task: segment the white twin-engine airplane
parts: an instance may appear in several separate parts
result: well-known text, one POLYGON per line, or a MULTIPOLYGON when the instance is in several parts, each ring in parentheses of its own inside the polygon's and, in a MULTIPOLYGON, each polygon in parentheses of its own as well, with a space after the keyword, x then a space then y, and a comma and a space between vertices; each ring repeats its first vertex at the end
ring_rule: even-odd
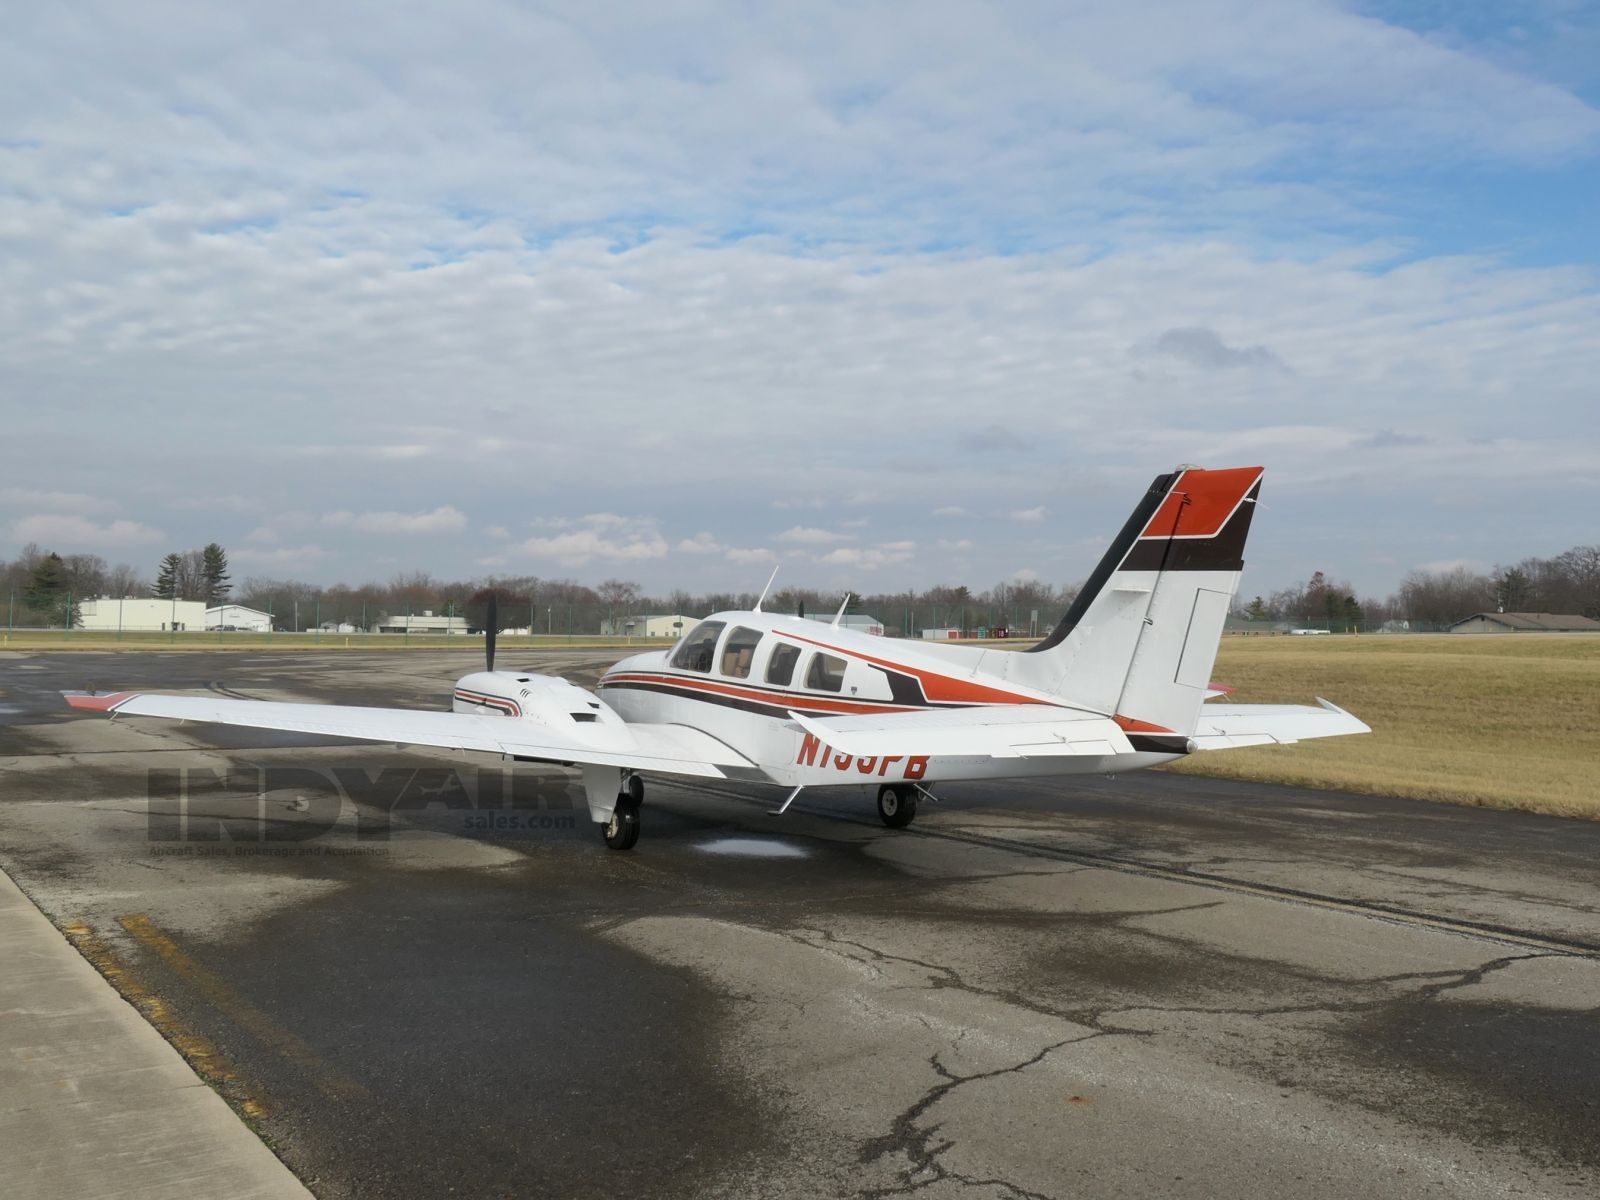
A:
POLYGON ((488 618, 487 669, 458 680, 450 713, 129 693, 67 695, 74 707, 439 748, 580 767, 589 810, 613 849, 630 849, 638 839, 644 775, 705 777, 789 788, 778 814, 805 788, 871 786, 884 824, 904 828, 935 782, 1120 772, 1155 766, 1200 751, 1368 732, 1368 725, 1324 699, 1319 706, 1213 704, 1210 677, 1263 476, 1261 467, 1213 470, 1185 467, 1156 479, 1058 625, 1037 645, 1022 651, 888 639, 762 610, 714 613, 672 648, 630 656, 605 673, 595 694, 554 676, 493 670, 495 614, 488 618))

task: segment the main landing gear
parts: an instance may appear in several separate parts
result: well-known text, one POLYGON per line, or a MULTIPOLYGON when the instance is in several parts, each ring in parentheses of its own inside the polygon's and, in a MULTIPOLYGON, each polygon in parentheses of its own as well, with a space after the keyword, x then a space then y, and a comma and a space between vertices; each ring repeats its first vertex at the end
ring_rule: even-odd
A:
POLYGON ((630 774, 624 778, 623 789, 617 797, 611 818, 603 827, 604 840, 608 848, 615 850, 630 850, 637 844, 640 831, 640 810, 644 797, 644 786, 642 778, 636 774, 630 774))
POLYGON ((909 825, 915 817, 917 809, 917 790, 909 784, 884 784, 878 789, 877 800, 878 813, 885 825, 891 828, 903 828, 909 825))

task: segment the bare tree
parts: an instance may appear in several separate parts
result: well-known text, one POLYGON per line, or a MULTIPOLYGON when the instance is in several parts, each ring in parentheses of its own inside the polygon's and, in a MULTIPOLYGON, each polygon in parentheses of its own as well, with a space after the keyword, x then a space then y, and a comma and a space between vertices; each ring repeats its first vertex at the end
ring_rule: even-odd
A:
POLYGON ((1403 615, 1411 621, 1445 625, 1479 612, 1491 611, 1494 606, 1494 587, 1489 577, 1464 567, 1457 567, 1447 571, 1437 572, 1412 571, 1403 579, 1399 591, 1399 600, 1403 615))

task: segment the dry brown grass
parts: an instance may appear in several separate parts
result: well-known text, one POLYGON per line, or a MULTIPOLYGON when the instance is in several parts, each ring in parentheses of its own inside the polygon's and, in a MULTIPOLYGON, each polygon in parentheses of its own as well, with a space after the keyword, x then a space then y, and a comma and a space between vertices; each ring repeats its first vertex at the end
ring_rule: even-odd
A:
POLYGON ((1240 703, 1309 702, 1322 695, 1364 719, 1374 730, 1368 735, 1196 755, 1171 769, 1197 774, 1349 790, 1600 819, 1600 635, 1427 635, 1224 638, 1213 679, 1238 689, 1231 699, 1240 703))

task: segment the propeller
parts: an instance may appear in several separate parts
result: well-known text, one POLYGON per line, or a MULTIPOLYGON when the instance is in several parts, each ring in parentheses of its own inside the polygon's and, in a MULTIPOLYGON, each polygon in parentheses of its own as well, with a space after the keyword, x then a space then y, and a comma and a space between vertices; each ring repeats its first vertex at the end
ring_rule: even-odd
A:
POLYGON ((495 647, 498 628, 497 597, 492 590, 488 596, 485 627, 486 670, 491 673, 494 669, 495 647))

